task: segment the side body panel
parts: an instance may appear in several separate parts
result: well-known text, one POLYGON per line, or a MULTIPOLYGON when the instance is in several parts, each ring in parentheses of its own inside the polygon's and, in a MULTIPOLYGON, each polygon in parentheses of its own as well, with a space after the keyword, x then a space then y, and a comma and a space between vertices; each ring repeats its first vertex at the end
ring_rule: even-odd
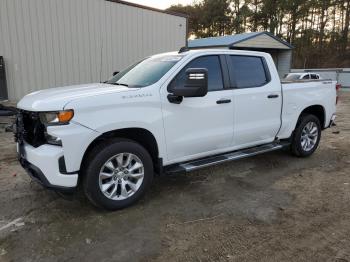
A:
MULTIPOLYGON (((326 113, 326 121, 322 124, 326 126, 335 110, 335 83, 323 81, 283 84, 283 94, 279 93, 281 86, 277 72, 269 55, 265 55, 271 74, 271 83, 261 96, 260 90, 247 89, 243 90, 233 89, 224 91, 210 92, 206 97, 184 99, 185 103, 178 105, 169 104, 167 97, 167 86, 180 69, 197 55, 234 54, 261 55, 263 54, 256 52, 221 50, 208 50, 187 55, 177 64, 159 81, 155 84, 141 89, 130 89, 125 93, 116 88, 116 92, 103 93, 74 99, 67 103, 64 108, 75 110, 74 122, 87 129, 86 136, 74 136, 78 139, 63 139, 67 165, 67 171, 72 172, 78 170, 86 148, 99 136, 110 131, 127 128, 143 128, 152 133, 156 140, 159 151, 159 157, 163 158, 164 165, 180 162, 270 142, 275 138, 273 134, 279 130, 281 108, 279 99, 271 101, 264 97, 271 92, 283 96, 282 126, 278 138, 288 138, 294 130, 298 118, 303 109, 311 105, 322 105, 326 113), (227 133, 232 131, 233 141, 225 146, 226 142, 208 148, 205 137, 206 132, 211 132, 210 136, 224 137, 227 141, 227 133), (239 120, 242 125, 236 127, 218 126, 214 129, 205 130, 208 126, 199 125, 203 123, 217 125, 223 118, 235 125, 239 120), (233 103, 217 107, 212 102, 222 95, 222 98, 231 97, 233 103), (184 121, 175 121, 166 131, 165 124, 175 117, 179 120, 180 114, 184 121), (266 134, 258 139, 252 138, 252 129, 257 134, 266 134), (231 114, 225 111, 223 107, 231 107, 235 111, 231 114), (191 151, 172 153, 180 148, 189 149, 191 151), (166 140, 166 136, 170 135, 179 141, 166 140), (190 144, 186 143, 186 139, 194 142, 190 144), (198 148, 193 151, 197 141, 198 148), (214 117, 215 113, 219 117, 214 117)), ((65 132, 58 129, 48 129, 49 133, 63 137, 65 132)))
MULTIPOLYGON (((76 172, 80 170, 80 166, 85 152, 92 141, 96 138, 102 134, 98 132, 83 126, 73 121, 69 125, 55 126, 49 126, 47 129, 48 134, 60 138, 62 142, 63 148, 62 153, 64 153, 65 161, 67 172, 76 172)), ((61 147, 53 146, 59 148, 61 147)))
POLYGON ((292 83, 282 83, 283 95, 282 125, 282 126, 277 138, 284 139, 289 138, 294 130, 299 117, 303 110, 310 106, 319 105, 323 107, 325 114, 325 122, 320 124, 325 128, 326 128, 330 122, 332 115, 336 113, 336 87, 335 89, 336 82, 325 80, 319 81, 307 81, 292 83))
MULTIPOLYGON (((281 125, 281 108, 282 104, 281 85, 278 74, 271 57, 267 54, 255 52, 223 50, 218 52, 218 50, 207 50, 199 55, 213 55, 217 54, 230 55, 240 54, 239 55, 261 56, 265 58, 268 66, 270 68, 271 80, 266 86, 248 89, 239 89, 231 88, 223 91, 209 92, 205 97, 197 98, 185 98, 182 103, 178 105, 169 103, 167 99, 167 86, 175 76, 176 72, 164 83, 161 89, 161 99, 164 121, 165 136, 167 143, 168 160, 163 163, 167 165, 240 149, 246 147, 272 142, 275 138, 281 125), (221 106, 216 105, 214 101, 221 98, 227 98, 232 99, 232 103, 221 106), (278 99, 267 99, 268 94, 273 94, 278 95, 278 99), (230 143, 228 143, 228 137, 232 138, 230 143)), ((194 59, 197 55, 192 55, 187 61, 194 59)))
MULTIPOLYGON (((131 92, 120 93, 91 97, 82 98, 69 102, 65 107, 66 109, 70 108, 74 108, 74 121, 100 134, 116 130, 128 128, 138 128, 145 129, 152 133, 156 140, 159 152, 159 157, 166 157, 166 148, 163 129, 163 121, 160 102, 159 90, 159 86, 156 84, 141 89, 137 89, 131 92)), ((84 141, 87 146, 93 142, 94 139, 84 141)))
MULTIPOLYGON (((262 57, 266 60, 266 65, 269 71, 270 78, 269 82, 261 86, 245 88, 237 88, 233 89, 234 93, 234 135, 233 146, 241 148, 267 143, 274 141, 281 125, 281 115, 282 99, 280 79, 271 56, 267 54, 261 54, 257 57, 262 57)), ((232 65, 232 75, 234 75, 234 66, 232 65)))
MULTIPOLYGON (((167 145, 167 159, 169 162, 180 161, 196 155, 226 148, 230 146, 233 136, 233 102, 218 104, 217 101, 225 99, 231 101, 233 100, 231 89, 225 89, 224 78, 222 87, 223 89, 215 91, 210 91, 203 97, 199 97, 183 98, 183 101, 179 104, 170 103, 167 98, 168 94, 167 87, 180 71, 192 61, 203 56, 203 54, 192 56, 183 63, 165 82, 160 91, 163 116, 165 137, 167 145)), ((217 68, 223 73, 227 71, 226 62, 223 58, 221 62, 221 69, 217 68)), ((204 58, 217 53, 206 52, 204 58)))
POLYGON ((215 102, 224 99, 228 99, 232 100, 232 90, 219 91, 209 92, 205 97, 185 98, 181 104, 171 104, 166 99, 167 94, 162 91, 162 106, 163 110, 165 135, 167 144, 169 161, 182 159, 192 155, 209 152, 213 150, 218 150, 229 147, 232 141, 233 133, 233 102, 220 105, 215 102))

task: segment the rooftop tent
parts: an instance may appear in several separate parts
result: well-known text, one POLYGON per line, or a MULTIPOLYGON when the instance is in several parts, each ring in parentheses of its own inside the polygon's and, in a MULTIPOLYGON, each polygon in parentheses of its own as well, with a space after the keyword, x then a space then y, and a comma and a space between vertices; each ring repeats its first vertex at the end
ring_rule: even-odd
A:
POLYGON ((290 72, 292 57, 292 52, 293 46, 284 40, 279 38, 268 32, 251 32, 241 34, 217 37, 204 38, 200 39, 189 40, 188 46, 190 49, 207 48, 225 48, 246 50, 250 50, 266 52, 271 54, 275 62, 277 68, 281 77, 290 72))

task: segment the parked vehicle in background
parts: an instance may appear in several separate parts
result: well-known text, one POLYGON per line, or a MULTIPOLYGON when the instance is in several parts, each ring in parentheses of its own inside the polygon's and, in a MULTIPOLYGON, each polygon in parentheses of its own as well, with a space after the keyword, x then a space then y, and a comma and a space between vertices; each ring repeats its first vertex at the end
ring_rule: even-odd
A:
POLYGON ((281 83, 272 57, 266 53, 247 51, 210 49, 174 52, 151 56, 118 73, 107 82, 43 90, 26 96, 17 104, 19 110, 15 131, 20 162, 32 177, 48 188, 62 191, 73 190, 81 183, 86 195, 96 206, 111 210, 127 207, 140 199, 152 182, 154 174, 186 172, 221 163, 288 147, 295 156, 306 157, 311 156, 318 147, 322 130, 331 126, 336 119, 336 82, 327 80, 298 82, 289 81, 281 83))
POLYGON ((311 80, 309 79, 315 80, 322 79, 322 78, 319 74, 311 73, 288 73, 290 74, 286 74, 284 78, 285 81, 289 81, 304 80, 311 80))

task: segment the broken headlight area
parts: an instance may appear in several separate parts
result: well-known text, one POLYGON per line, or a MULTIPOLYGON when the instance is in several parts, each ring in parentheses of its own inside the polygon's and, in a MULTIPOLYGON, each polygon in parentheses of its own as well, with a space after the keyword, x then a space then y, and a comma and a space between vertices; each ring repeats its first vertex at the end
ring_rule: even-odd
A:
POLYGON ((46 131, 45 133, 45 137, 48 144, 59 146, 62 146, 62 142, 60 138, 54 136, 49 134, 46 131))
POLYGON ((21 110, 17 115, 16 124, 14 130, 16 142, 20 142, 24 141, 32 146, 36 148, 44 144, 49 144, 58 146, 62 146, 62 142, 60 138, 54 136, 47 133, 47 126, 50 125, 54 125, 51 123, 56 121, 54 117, 49 118, 48 114, 52 114, 52 112, 48 113, 42 112, 33 112, 25 111, 21 110), (51 124, 47 124, 47 120, 50 121, 51 124), (43 114, 46 118, 47 116, 46 121, 43 117, 43 114))

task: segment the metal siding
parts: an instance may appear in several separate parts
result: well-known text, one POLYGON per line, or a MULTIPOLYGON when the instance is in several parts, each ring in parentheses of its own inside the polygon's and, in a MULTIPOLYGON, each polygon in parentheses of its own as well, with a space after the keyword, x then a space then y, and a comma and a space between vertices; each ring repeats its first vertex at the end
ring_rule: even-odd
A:
POLYGON ((292 50, 288 50, 284 51, 280 50, 278 52, 278 68, 279 75, 281 78, 285 76, 284 75, 289 73, 291 68, 292 56, 292 50))
POLYGON ((278 41, 269 35, 263 34, 260 35, 247 40, 241 42, 233 45, 236 47, 241 47, 258 48, 262 48, 281 49, 289 49, 291 48, 287 46, 278 41))
POLYGON ((251 32, 249 33, 245 33, 233 35, 215 37, 201 38, 199 39, 189 40, 189 48, 212 47, 228 46, 237 42, 241 42, 243 40, 248 39, 255 36, 261 34, 258 32, 251 32))
POLYGON ((4 56, 7 68, 8 90, 10 100, 16 100, 33 91, 58 86, 103 81, 110 77, 113 71, 120 70, 142 58, 160 52, 177 50, 186 44, 186 18, 102 0, 0 0, 0 55, 4 56))
POLYGON ((345 87, 350 88, 350 71, 344 71, 340 73, 339 72, 338 78, 338 82, 343 86, 341 87, 345 87))

